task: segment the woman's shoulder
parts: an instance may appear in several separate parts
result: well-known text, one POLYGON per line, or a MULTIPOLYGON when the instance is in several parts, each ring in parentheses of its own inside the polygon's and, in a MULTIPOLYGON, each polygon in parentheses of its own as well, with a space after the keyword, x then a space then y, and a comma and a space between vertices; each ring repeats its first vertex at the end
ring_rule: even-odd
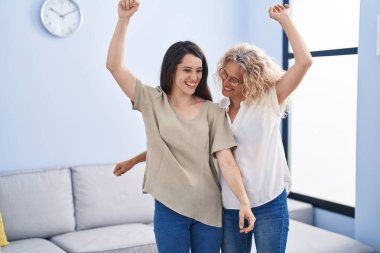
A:
POLYGON ((217 110, 222 109, 217 105, 219 104, 212 101, 206 100, 204 101, 206 102, 204 102, 206 106, 209 106, 207 107, 211 110, 217 110))
POLYGON ((153 97, 157 97, 165 95, 165 93, 160 86, 150 85, 151 84, 142 83, 138 78, 137 81, 136 79, 137 86, 141 86, 139 88, 144 91, 148 94, 153 97))
POLYGON ((207 110, 210 117, 214 118, 218 118, 216 117, 221 116, 226 114, 226 110, 219 105, 218 103, 215 103, 211 101, 206 101, 205 104, 206 102, 205 106, 207 106, 207 110))

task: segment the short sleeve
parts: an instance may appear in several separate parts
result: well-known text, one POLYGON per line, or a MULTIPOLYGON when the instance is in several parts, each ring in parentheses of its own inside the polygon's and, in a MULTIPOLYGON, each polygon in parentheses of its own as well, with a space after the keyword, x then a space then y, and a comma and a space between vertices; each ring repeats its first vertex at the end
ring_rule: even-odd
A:
POLYGON ((132 100, 132 106, 133 110, 136 110, 141 112, 144 108, 146 106, 151 103, 154 99, 162 95, 162 90, 159 88, 154 88, 150 86, 142 84, 140 80, 136 78, 135 97, 133 102, 132 100))
POLYGON ((274 86, 269 89, 269 95, 271 102, 273 108, 275 112, 278 116, 283 117, 285 114, 287 107, 286 99, 283 103, 279 104, 276 90, 275 86, 274 86))
POLYGON ((214 157, 215 159, 215 152, 236 147, 236 143, 231 129, 230 127, 227 119, 225 110, 223 109, 218 108, 218 109, 215 114, 216 114, 211 126, 211 134, 210 138, 211 144, 210 142, 211 148, 211 153, 214 157))

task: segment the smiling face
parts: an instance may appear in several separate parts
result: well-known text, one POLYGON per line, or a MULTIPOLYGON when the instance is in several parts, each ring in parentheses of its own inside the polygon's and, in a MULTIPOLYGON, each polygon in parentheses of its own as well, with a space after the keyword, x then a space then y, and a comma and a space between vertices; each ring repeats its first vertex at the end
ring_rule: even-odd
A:
POLYGON ((228 62, 227 62, 223 69, 224 69, 225 73, 222 73, 225 75, 221 75, 222 83, 222 93, 225 97, 236 98, 243 98, 243 75, 241 70, 241 66, 237 63, 232 61, 228 62))
POLYGON ((177 65, 173 80, 173 86, 172 88, 174 92, 178 92, 183 93, 189 95, 193 95, 202 77, 202 60, 199 58, 191 54, 186 54, 183 58, 181 62, 177 65))

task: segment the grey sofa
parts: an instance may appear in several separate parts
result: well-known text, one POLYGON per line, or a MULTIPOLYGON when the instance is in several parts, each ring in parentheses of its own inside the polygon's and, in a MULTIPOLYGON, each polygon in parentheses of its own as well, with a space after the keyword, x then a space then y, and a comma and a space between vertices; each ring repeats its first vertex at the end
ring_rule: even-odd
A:
POLYGON ((3 253, 28 253, 97 252, 117 253, 138 252, 157 252, 152 225, 154 207, 153 200, 149 195, 141 193, 141 188, 144 168, 137 168, 122 177, 116 177, 112 174, 113 166, 88 166, 79 167, 19 172, 0 173, 0 210, 3 216, 5 231, 10 244, 2 249, 3 253))
MULTIPOLYGON (((113 166, 91 166, 19 172, 0 172, 0 210, 3 216, 5 231, 11 244, 1 249, 3 253, 61 253, 65 252, 76 253, 121 253, 138 252, 144 253, 157 252, 152 224, 154 208, 153 199, 148 195, 140 193, 144 169, 143 163, 122 177, 116 177, 112 174, 113 166)), ((323 230, 312 226, 312 206, 301 202, 288 200, 291 219, 287 252, 292 253, 355 253, 376 252, 371 248, 350 238, 323 230)))

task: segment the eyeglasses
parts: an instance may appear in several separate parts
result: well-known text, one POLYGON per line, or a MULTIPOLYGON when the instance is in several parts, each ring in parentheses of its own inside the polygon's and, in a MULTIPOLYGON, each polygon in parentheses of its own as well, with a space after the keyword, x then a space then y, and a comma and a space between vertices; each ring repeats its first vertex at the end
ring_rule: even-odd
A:
POLYGON ((224 81, 228 79, 229 82, 231 86, 235 87, 239 84, 243 84, 244 82, 235 77, 231 76, 229 76, 224 68, 222 68, 219 70, 219 74, 222 80, 224 81))

